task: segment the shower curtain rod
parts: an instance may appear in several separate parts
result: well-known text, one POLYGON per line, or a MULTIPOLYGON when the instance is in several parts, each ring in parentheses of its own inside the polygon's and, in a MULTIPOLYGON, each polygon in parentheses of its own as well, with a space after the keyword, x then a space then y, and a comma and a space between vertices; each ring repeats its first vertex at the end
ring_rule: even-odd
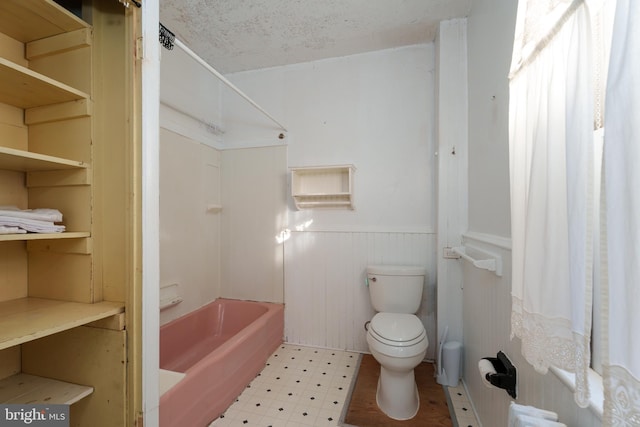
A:
POLYGON ((188 47, 178 39, 174 37, 174 43, 182 49, 186 53, 230 88, 263 114, 276 124, 285 132, 287 132, 287 128, 283 125, 254 101, 216 70, 207 63, 188 47))

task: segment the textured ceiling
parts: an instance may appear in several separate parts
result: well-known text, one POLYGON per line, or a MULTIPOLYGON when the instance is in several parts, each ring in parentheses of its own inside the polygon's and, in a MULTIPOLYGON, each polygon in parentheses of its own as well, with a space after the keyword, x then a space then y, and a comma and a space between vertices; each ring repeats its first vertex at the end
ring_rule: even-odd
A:
POLYGON ((160 21, 182 41, 220 72, 227 73, 289 64, 427 42, 434 40, 439 21, 468 15, 472 0, 160 0, 160 21))

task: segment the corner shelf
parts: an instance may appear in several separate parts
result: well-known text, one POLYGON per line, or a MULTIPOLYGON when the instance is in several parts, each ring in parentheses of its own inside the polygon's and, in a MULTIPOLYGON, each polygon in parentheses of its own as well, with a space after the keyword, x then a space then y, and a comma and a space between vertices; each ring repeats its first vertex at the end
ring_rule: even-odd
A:
POLYGON ((353 196, 353 177, 355 170, 355 166, 350 164, 345 165, 300 167, 291 168, 291 179, 292 195, 297 209, 320 208, 339 208, 354 209, 353 196))

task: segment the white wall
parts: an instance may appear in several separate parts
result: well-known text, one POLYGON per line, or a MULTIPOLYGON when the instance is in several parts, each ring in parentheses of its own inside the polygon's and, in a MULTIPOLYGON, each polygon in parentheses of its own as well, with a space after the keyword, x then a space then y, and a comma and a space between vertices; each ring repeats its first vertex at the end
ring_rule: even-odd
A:
POLYGON ((509 0, 479 0, 474 2, 472 11, 468 19, 469 121, 469 227, 474 240, 473 244, 501 254, 504 262, 504 272, 501 279, 489 272, 477 269, 464 262, 463 278, 464 286, 464 381, 483 426, 506 426, 508 406, 511 399, 503 390, 486 388, 481 382, 477 367, 478 360, 483 357, 494 357, 500 349, 507 354, 518 371, 518 403, 540 407, 558 412, 562 422, 570 426, 593 427, 601 425, 599 418, 589 409, 581 409, 573 402, 573 392, 551 372, 541 375, 535 372, 521 356, 519 339, 510 340, 511 276, 509 189, 508 138, 508 71, 510 63, 517 2, 509 0))
POLYGON ((468 137, 467 122, 468 114, 467 91, 467 35, 465 18, 440 22, 436 43, 437 79, 437 91, 436 112, 438 119, 438 185, 437 288, 438 324, 438 339, 447 329, 447 341, 462 341, 463 334, 462 315, 462 272, 459 260, 444 258, 445 248, 452 248, 461 245, 461 235, 467 228, 467 205, 468 137))
POLYGON ((220 202, 220 153, 213 148, 165 129, 161 129, 160 136, 160 297, 175 295, 183 298, 183 302, 161 312, 161 324, 187 313, 217 298, 220 292, 220 215, 206 210, 208 205, 220 202), (162 288, 176 283, 178 287, 162 288))
POLYGON ((435 297, 435 235, 423 233, 373 232, 295 232, 285 243, 285 280, 286 284, 285 301, 285 335, 288 342, 328 348, 345 349, 368 352, 364 324, 376 314, 372 309, 366 284, 365 266, 375 264, 397 264, 420 265, 426 268, 427 273, 421 306, 417 315, 425 325, 429 342, 426 359, 435 358, 435 328, 436 324, 435 297))
POLYGON ((222 269, 221 296, 229 298, 283 303, 284 274, 283 245, 275 239, 286 226, 286 146, 270 147, 230 150, 222 150, 222 224, 221 255, 222 269))
POLYGON ((288 165, 292 167, 351 163, 355 165, 355 210, 296 210, 289 196, 287 227, 291 230, 312 218, 313 222, 305 231, 293 231, 291 239, 285 243, 285 291, 287 339, 292 342, 367 351, 362 324, 371 317, 367 293, 363 294, 364 268, 368 262, 422 265, 430 270, 425 285, 425 300, 420 314, 429 332, 430 352, 435 348, 435 210, 434 45, 426 44, 230 75, 227 77, 258 103, 288 126, 288 165))
POLYGON ((508 155, 508 84, 507 77, 511 59, 515 21, 516 2, 505 0, 481 0, 473 3, 472 11, 468 20, 469 110, 469 229, 504 237, 510 236, 509 162, 508 155))

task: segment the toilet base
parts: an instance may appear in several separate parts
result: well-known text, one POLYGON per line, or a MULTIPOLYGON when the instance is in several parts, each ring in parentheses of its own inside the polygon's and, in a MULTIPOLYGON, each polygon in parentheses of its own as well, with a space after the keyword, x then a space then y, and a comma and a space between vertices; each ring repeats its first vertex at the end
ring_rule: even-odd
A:
POLYGON ((389 417, 396 420, 408 420, 412 418, 417 414, 420 405, 418 392, 413 369, 404 372, 392 371, 381 366, 380 377, 378 381, 376 397, 376 403, 383 413, 389 417))

